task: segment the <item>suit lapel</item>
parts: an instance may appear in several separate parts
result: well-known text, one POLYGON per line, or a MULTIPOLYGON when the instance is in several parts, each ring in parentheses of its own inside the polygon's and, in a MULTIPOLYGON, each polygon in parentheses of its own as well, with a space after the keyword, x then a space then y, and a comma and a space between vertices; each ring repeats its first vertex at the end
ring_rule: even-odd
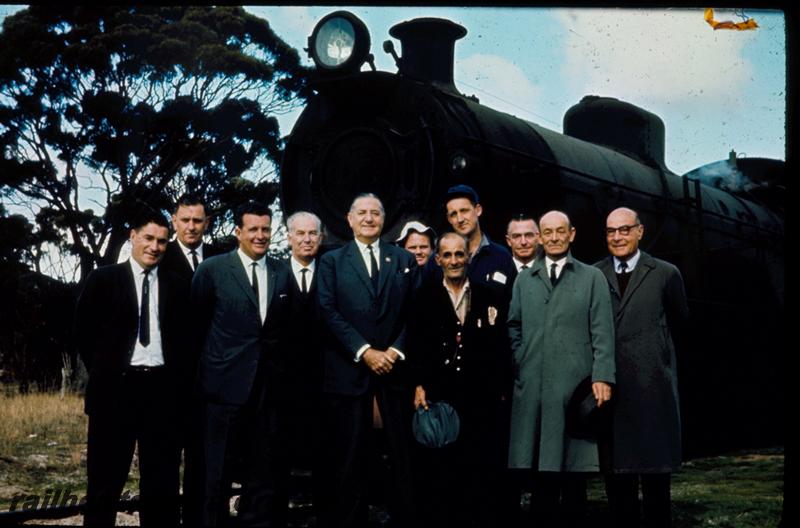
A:
POLYGON ((622 311, 634 293, 641 284, 645 278, 653 268, 654 264, 651 258, 642 251, 641 255, 637 264, 633 272, 628 285, 622 298, 620 309, 622 311))
POLYGON ((251 301, 255 308, 257 313, 260 313, 260 309, 258 301, 253 290, 252 286, 243 266, 237 250, 233 250, 229 255, 229 260, 228 264, 230 268, 231 274, 237 284, 241 287, 247 298, 251 301))
POLYGON ((549 273, 546 266, 546 262, 545 258, 543 258, 533 266, 535 267, 528 270, 525 270, 525 272, 529 272, 533 275, 538 275, 539 279, 544 284, 546 289, 547 289, 548 293, 552 293, 553 286, 549 278, 549 273))
POLYGON ((351 241, 347 249, 346 258, 355 273, 363 283, 367 291, 369 291, 373 296, 375 295, 367 269, 358 247, 355 241, 351 241))
POLYGON ((392 254, 388 244, 380 242, 381 263, 380 264, 379 286, 377 294, 379 296, 381 295, 390 279, 397 271, 398 264, 396 255, 392 254))
POLYGON ((269 307, 271 304, 276 290, 277 272, 278 271, 274 263, 267 257, 266 261, 267 275, 267 312, 269 311, 269 307))
POLYGON ((599 267, 607 279, 607 280, 611 286, 611 293, 616 296, 619 301, 621 299, 618 281, 614 268, 613 257, 608 257, 602 261, 599 267))

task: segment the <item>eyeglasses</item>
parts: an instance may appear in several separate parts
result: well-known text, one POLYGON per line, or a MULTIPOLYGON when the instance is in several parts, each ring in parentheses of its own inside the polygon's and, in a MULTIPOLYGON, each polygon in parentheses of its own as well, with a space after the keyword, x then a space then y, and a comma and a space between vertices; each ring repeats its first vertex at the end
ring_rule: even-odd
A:
POLYGON ((607 227, 605 230, 607 237, 612 237, 618 231, 620 235, 625 236, 630 234, 631 230, 642 225, 637 223, 638 224, 620 226, 616 228, 607 227))

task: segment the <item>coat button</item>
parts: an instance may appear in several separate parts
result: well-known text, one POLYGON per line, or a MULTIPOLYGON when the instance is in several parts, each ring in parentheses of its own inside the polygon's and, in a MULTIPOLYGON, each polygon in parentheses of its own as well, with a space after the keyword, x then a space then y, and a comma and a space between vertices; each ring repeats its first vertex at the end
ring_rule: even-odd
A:
POLYGON ((456 367, 456 371, 460 371, 460 367, 456 367))
POLYGON ((456 356, 456 360, 460 360, 461 359, 460 356, 456 356))
POLYGON ((445 365, 448 365, 450 362, 449 358, 448 360, 447 358, 444 362, 445 365))

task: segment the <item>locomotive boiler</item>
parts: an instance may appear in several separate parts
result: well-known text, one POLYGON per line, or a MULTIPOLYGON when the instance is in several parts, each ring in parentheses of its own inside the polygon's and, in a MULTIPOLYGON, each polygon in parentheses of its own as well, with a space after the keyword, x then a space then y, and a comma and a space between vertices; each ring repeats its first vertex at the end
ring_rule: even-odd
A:
POLYGON ((727 190, 719 181, 675 174, 665 164, 665 127, 658 115, 611 97, 586 96, 565 113, 562 134, 482 105, 476 97, 460 94, 453 81, 454 43, 468 33, 465 28, 446 19, 420 18, 392 26, 389 34, 400 41, 402 56, 398 56, 391 41, 384 42, 384 51, 394 56, 398 72, 375 71, 367 27, 351 13, 339 11, 322 18, 309 38, 308 49, 318 68, 311 84, 314 93, 289 136, 281 168, 281 197, 285 214, 307 209, 321 216, 331 243, 351 238, 345 216, 355 194, 370 191, 380 196, 386 209, 385 237, 393 240, 406 220, 419 219, 441 231, 446 225, 441 197, 449 186, 466 183, 478 190, 484 210, 480 225, 495 241, 502 241, 508 220, 516 213, 541 214, 554 208, 568 212, 578 232, 572 254, 588 263, 605 256, 605 215, 622 204, 637 210, 646 228, 643 250, 675 264, 683 274, 691 307, 691 331, 678 356, 686 453, 694 455, 738 447, 783 443, 784 290, 783 207, 780 190, 783 183, 783 163, 767 159, 742 172, 764 176, 753 186, 727 190), (365 62, 371 65, 370 71, 360 71, 365 62))

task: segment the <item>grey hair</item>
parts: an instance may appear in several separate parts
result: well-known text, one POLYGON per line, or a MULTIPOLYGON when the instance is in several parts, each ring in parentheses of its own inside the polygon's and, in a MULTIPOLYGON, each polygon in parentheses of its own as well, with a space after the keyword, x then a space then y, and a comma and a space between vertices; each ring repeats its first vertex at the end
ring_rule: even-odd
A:
POLYGON ((287 228, 290 233, 293 229, 293 225, 294 225, 296 221, 302 218, 310 218, 316 222, 318 231, 322 234, 323 228, 320 218, 312 212, 304 211, 298 211, 289 216, 286 221, 287 228))
POLYGON ((350 206, 349 212, 353 212, 355 207, 355 203, 359 200, 365 198, 369 198, 377 200, 379 204, 379 208, 383 216, 385 216, 385 211, 382 202, 378 196, 373 193, 366 192, 368 193, 361 193, 356 196, 350 206))

